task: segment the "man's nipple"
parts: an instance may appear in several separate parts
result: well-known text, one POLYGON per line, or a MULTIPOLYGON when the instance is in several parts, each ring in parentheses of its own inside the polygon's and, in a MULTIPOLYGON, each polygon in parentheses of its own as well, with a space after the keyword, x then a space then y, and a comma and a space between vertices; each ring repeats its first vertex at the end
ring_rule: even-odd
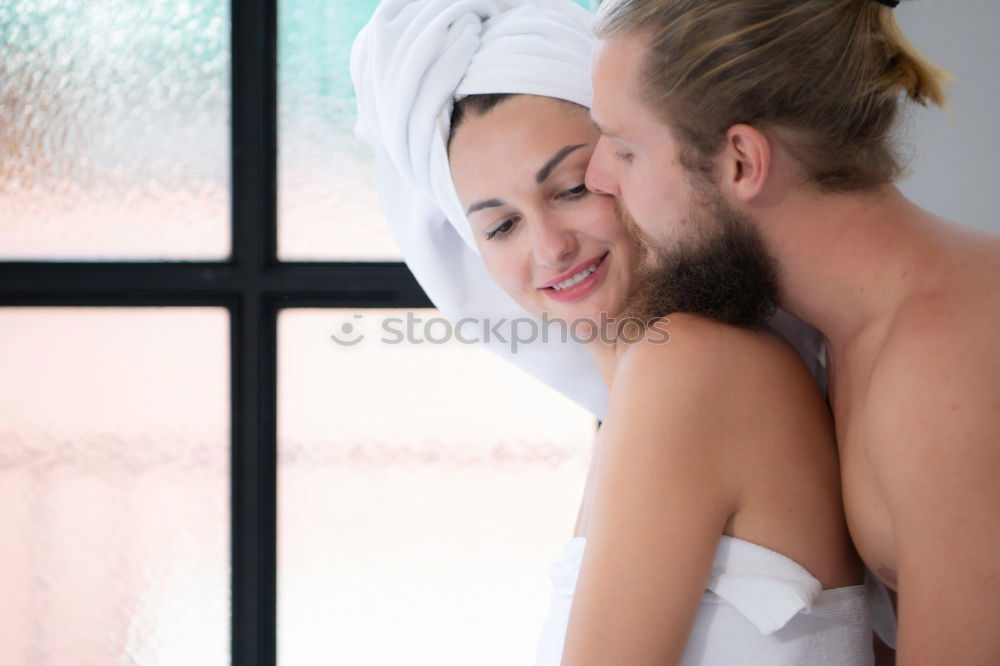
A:
POLYGON ((893 569, 883 567, 877 569, 876 573, 882 581, 894 590, 897 588, 897 572, 893 569))

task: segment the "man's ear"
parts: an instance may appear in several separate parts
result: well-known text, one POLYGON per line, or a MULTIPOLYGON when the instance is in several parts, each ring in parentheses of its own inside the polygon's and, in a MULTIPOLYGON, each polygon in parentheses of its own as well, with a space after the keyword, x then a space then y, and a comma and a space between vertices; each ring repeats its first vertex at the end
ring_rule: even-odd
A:
POLYGON ((731 194, 736 200, 745 202, 750 201, 759 196, 766 186, 770 173, 772 153, 771 142, 763 132, 749 125, 743 124, 735 124, 727 131, 725 146, 719 157, 720 174, 722 179, 720 186, 731 194))

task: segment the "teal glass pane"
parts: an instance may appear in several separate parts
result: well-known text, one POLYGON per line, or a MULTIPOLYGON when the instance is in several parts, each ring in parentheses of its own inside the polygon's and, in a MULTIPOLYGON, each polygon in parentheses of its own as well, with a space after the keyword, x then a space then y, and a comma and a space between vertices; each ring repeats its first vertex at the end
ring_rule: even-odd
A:
POLYGON ((145 0, 6 0, 0 4, 0 260, 203 260, 228 258, 230 251, 229 196, 229 3, 224 0, 180 0, 162 3, 145 0))
MULTIPOLYGON (((372 149, 354 138, 355 100, 348 67, 352 41, 377 8, 378 0, 279 0, 278 45, 279 70, 278 253, 282 260, 369 260, 400 259, 400 254, 384 222, 375 191, 372 149)), ((580 5, 589 8, 589 0, 577 0, 580 5)))
POLYGON ((361 260, 400 259, 400 255, 382 217, 374 186, 374 160, 370 148, 354 138, 355 100, 348 65, 352 41, 377 7, 377 0, 280 0, 278 26, 278 112, 279 147, 278 166, 278 254, 282 260, 361 260))

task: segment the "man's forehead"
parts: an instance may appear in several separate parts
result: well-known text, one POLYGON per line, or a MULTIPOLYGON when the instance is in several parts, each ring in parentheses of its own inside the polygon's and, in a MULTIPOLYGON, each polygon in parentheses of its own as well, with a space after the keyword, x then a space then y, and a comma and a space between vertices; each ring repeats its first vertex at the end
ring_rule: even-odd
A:
POLYGON ((605 124, 607 121, 595 114, 594 110, 591 108, 591 119, 595 128, 601 134, 610 138, 618 138, 622 136, 622 131, 617 127, 605 124))
POLYGON ((648 39, 644 34, 632 32, 624 32, 596 39, 591 53, 592 57, 592 65, 596 68, 606 68, 613 74, 622 75, 633 69, 647 50, 646 46, 648 39))
POLYGON ((630 53, 622 52, 635 50, 630 46, 625 44, 629 36, 618 36, 599 40, 594 50, 593 69, 593 101, 591 109, 591 118, 599 132, 606 136, 613 138, 622 137, 625 129, 619 126, 616 119, 621 113, 616 113, 629 105, 632 89, 631 80, 633 76, 629 62, 630 53))

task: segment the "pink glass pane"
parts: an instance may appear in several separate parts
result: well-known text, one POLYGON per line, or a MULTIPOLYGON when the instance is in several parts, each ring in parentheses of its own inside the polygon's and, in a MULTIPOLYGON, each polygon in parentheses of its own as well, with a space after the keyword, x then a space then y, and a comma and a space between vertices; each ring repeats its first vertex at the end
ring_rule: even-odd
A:
POLYGON ((225 310, 211 308, 34 308, 0 308, 0 572, 0 664, 7 666, 118 666, 168 664, 216 666, 229 662, 229 644, 228 319, 225 310))
MULTIPOLYGON (((432 664, 442 666, 531 664, 550 593, 547 569, 572 535, 596 422, 590 414, 479 345, 383 343, 381 332, 389 317, 406 317, 406 312, 381 310, 285 310, 279 317, 279 662, 281 666, 432 664), (331 333, 346 341, 366 336, 354 347, 334 343, 331 333)), ((424 320, 438 316, 434 310, 415 311, 424 320)))
POLYGON ((0 259, 51 260, 225 259, 230 253, 229 194, 229 3, 223 0, 152 2, 145 0, 63 0, 59 2, 8 0, 0 4, 0 259))

